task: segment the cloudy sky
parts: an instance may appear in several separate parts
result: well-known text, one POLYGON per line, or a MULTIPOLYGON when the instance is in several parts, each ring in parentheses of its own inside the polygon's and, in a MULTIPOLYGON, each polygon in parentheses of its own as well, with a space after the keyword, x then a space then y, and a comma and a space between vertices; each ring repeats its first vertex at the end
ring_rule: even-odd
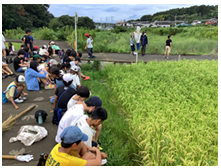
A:
MULTIPOLYGON (((94 20, 94 22, 100 22, 102 18, 102 23, 111 22, 111 21, 115 22, 123 20, 138 19, 144 15, 151 14, 151 15, 157 12, 163 11, 175 8, 189 7, 197 4, 51 4, 49 10, 55 17, 60 17, 58 16, 65 15, 74 16, 76 11, 79 17, 80 16, 87 16, 94 20)), ((209 4, 204 4, 207 5, 209 4)))

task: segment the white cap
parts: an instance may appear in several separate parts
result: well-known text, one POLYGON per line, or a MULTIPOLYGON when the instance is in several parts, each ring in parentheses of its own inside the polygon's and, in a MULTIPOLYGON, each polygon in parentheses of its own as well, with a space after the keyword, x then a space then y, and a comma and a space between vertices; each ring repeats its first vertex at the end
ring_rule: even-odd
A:
POLYGON ((54 44, 54 41, 51 41, 50 44, 54 44))
POLYGON ((64 75, 63 76, 63 80, 68 83, 69 82, 73 80, 73 75, 69 73, 68 73, 64 75))
POLYGON ((58 63, 55 59, 51 59, 50 62, 50 64, 58 64, 58 63))
POLYGON ((45 48, 47 48, 47 46, 45 45, 42 46, 45 48))
POLYGON ((80 71, 79 70, 77 66, 72 66, 71 69, 76 72, 80 71))
POLYGON ((25 84, 25 77, 23 75, 19 75, 18 79, 18 83, 23 84, 25 84))

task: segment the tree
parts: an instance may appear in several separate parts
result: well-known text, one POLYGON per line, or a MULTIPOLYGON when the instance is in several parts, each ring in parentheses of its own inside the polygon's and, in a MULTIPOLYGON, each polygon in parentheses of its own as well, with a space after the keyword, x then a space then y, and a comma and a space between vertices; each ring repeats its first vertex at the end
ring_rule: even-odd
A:
POLYGON ((145 15, 141 17, 140 20, 143 21, 151 21, 152 19, 152 15, 145 15))
POLYGON ((78 24, 77 22, 78 27, 81 27, 89 29, 94 29, 95 27, 95 22, 94 24, 93 20, 88 17, 79 17, 78 20, 78 24))

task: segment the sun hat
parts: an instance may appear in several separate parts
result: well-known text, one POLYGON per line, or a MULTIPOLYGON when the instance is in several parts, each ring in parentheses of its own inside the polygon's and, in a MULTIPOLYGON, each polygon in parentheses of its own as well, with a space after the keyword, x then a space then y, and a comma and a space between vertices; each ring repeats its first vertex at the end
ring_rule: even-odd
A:
POLYGON ((63 80, 68 83, 69 82, 73 80, 73 75, 69 73, 68 73, 64 75, 63 76, 63 80))
POLYGON ((71 69, 76 72, 80 71, 78 70, 80 69, 76 66, 72 66, 71 69))
POLYGON ((70 126, 66 128, 65 128, 61 134, 60 137, 63 142, 67 144, 72 144, 80 140, 82 141, 86 141, 88 140, 88 136, 86 134, 82 133, 82 132, 78 127, 74 126, 70 126))
POLYGON ((89 100, 88 100, 84 103, 89 102, 94 106, 97 107, 101 107, 102 105, 102 101, 99 97, 95 96, 91 96, 93 97, 89 98, 89 100))
POLYGON ((17 79, 18 83, 21 84, 25 84, 25 77, 23 75, 19 75, 17 79))

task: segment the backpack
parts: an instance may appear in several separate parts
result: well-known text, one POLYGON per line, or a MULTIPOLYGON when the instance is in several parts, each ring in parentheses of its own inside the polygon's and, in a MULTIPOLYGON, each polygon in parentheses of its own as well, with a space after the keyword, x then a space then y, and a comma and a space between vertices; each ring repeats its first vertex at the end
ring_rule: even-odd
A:
MULTIPOLYGON (((57 106, 58 107, 54 108, 54 113, 52 121, 52 123, 58 125, 64 113, 63 114, 63 109, 62 109, 57 106)), ((58 106, 58 103, 62 95, 72 87, 70 87, 62 93, 59 97, 57 103, 58 106)))
POLYGON ((40 158, 37 166, 45 166, 46 161, 48 157, 48 154, 42 153, 40 156, 40 158))
POLYGON ((7 103, 8 101, 7 97, 6 99, 6 94, 11 88, 11 87, 15 86, 14 87, 18 88, 14 85, 13 85, 11 86, 7 89, 7 90, 2 92, 2 97, 3 103, 7 103))

